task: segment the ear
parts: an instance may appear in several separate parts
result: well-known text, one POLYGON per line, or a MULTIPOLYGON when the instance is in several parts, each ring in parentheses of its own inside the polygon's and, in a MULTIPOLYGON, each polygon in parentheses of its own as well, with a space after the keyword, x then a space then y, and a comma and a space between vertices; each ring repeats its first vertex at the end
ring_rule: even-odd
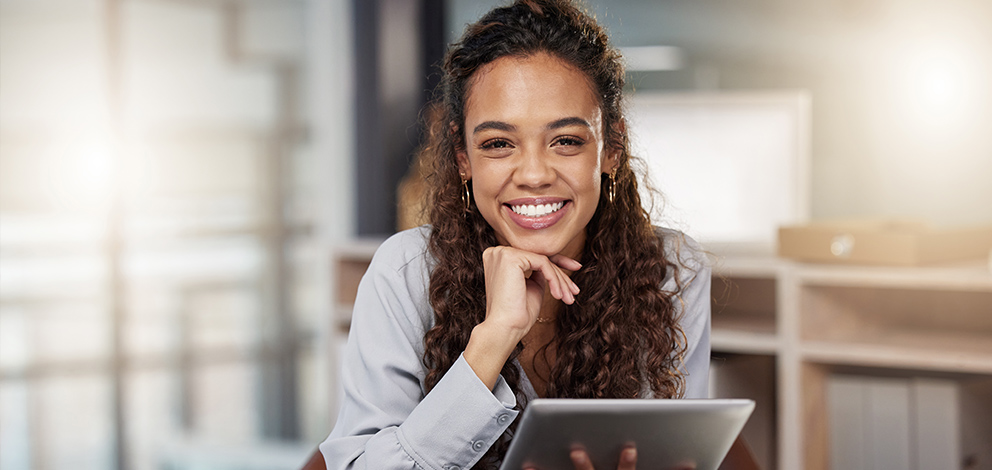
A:
POLYGON ((622 151, 618 150, 610 149, 604 153, 601 169, 603 174, 609 174, 618 169, 621 152, 622 151))
POLYGON ((456 150, 456 157, 459 168, 461 174, 463 179, 468 180, 472 179, 471 170, 471 166, 467 154, 466 150, 456 150))
MULTIPOLYGON (((459 171, 463 179, 467 180, 471 180, 471 167, 464 142, 463 141, 460 145, 456 144, 456 148, 455 150, 457 163, 459 167, 459 171)), ((457 140, 459 132, 459 126, 454 122, 449 123, 449 130, 452 136, 457 140)))
MULTIPOLYGON (((609 174, 619 167, 622 150, 623 149, 610 147, 610 148, 605 149, 601 168, 604 174, 609 174)), ((626 137, 626 122, 622 118, 620 121, 614 124, 614 130, 620 135, 626 137)))

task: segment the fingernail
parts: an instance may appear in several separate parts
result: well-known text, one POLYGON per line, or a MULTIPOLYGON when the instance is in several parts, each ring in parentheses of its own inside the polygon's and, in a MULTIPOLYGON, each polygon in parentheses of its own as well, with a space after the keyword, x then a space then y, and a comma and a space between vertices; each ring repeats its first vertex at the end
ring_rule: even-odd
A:
POLYGON ((583 464, 587 462, 587 458, 584 452, 576 450, 571 452, 570 456, 574 463, 579 464, 583 464))
POLYGON ((625 463, 631 463, 636 461, 637 454, 636 449, 632 448, 628 448, 623 451, 623 459, 625 463))

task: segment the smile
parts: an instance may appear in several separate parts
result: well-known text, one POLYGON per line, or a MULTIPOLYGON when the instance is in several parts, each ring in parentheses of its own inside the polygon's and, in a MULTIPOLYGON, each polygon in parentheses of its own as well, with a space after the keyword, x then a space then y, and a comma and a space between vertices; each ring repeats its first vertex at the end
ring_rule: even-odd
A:
POLYGON ((511 210, 515 213, 527 217, 542 217, 557 212, 565 205, 564 201, 555 203, 532 205, 510 205, 511 210))

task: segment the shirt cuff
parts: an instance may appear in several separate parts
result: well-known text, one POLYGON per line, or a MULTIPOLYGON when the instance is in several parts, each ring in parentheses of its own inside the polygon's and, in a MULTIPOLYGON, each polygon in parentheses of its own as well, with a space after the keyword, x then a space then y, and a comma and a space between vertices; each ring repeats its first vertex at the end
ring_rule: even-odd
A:
POLYGON ((471 468, 499 438, 520 412, 513 409, 516 404, 515 396, 501 375, 491 392, 478 377, 461 355, 440 381, 412 412, 397 431, 398 441, 407 452, 421 467, 438 470, 455 470, 471 468))

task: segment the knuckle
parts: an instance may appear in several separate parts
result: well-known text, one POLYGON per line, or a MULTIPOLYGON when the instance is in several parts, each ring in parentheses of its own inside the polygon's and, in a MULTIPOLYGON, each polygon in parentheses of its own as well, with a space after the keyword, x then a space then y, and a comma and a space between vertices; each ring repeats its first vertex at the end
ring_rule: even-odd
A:
POLYGON ((495 256, 503 254, 505 247, 501 246, 495 246, 484 249, 484 254, 486 254, 490 256, 495 256))

